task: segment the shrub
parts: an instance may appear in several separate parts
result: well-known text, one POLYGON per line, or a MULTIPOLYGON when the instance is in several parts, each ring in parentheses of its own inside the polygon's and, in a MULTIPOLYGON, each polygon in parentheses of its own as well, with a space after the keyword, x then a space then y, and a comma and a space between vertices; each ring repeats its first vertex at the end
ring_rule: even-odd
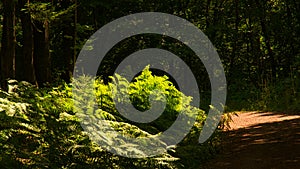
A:
MULTIPOLYGON (((90 90, 86 92, 87 86, 83 87, 87 83, 80 83, 80 80, 86 81, 87 77, 83 77, 76 82, 71 85, 63 84, 57 87, 39 89, 25 82, 17 82, 12 88, 10 93, 0 91, 0 117, 1 121, 0 128, 0 164, 2 168, 82 168, 86 167, 91 168, 179 168, 191 164, 193 156, 195 161, 193 165, 199 162, 199 152, 200 151, 206 154, 211 149, 213 140, 209 140, 206 144, 200 145, 197 144, 198 133, 201 131, 202 124, 205 119, 205 115, 203 111, 189 105, 192 98, 185 96, 172 85, 165 76, 163 77, 153 76, 147 67, 131 84, 119 75, 112 77, 113 82, 106 86, 100 79, 96 79, 90 90), (115 155, 107 151, 102 147, 94 143, 83 130, 81 126, 78 117, 74 115, 80 108, 81 103, 86 109, 85 111, 101 117, 111 122, 116 130, 134 137, 146 137, 163 131, 174 122, 178 113, 182 110, 191 115, 196 114, 198 115, 196 123, 189 134, 178 147, 171 148, 165 154, 151 158, 137 159, 131 159, 115 155), (127 84, 128 90, 124 90, 129 94, 131 103, 138 109, 142 111, 149 109, 151 105, 149 101, 149 95, 156 89, 160 90, 167 100, 166 108, 161 116, 153 122, 148 124, 140 124, 131 122, 119 114, 113 102, 113 97, 118 98, 117 93, 113 92, 120 83, 124 83, 123 89, 127 84), (97 107, 85 99, 92 93, 96 96, 97 107), (189 161, 184 157, 188 157, 186 153, 181 153, 185 156, 178 155, 177 150, 180 152, 190 152, 189 161), (81 94, 73 101, 74 90, 79 90, 74 93, 81 94), (74 101, 78 101, 79 107, 73 109, 74 105, 74 101), (199 150, 194 153, 190 151, 193 146, 199 150)), ((156 101, 164 101, 164 97, 155 97, 156 101)))

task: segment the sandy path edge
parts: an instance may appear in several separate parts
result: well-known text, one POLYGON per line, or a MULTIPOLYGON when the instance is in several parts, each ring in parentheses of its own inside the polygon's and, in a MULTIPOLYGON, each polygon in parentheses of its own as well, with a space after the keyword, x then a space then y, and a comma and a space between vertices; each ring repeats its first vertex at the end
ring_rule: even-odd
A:
POLYGON ((223 146, 223 151, 213 159, 200 168, 211 169, 256 169, 300 169, 300 114, 289 115, 284 113, 266 112, 245 112, 241 113, 238 113, 238 116, 232 116, 233 122, 230 123, 231 129, 225 128, 222 146, 223 146))

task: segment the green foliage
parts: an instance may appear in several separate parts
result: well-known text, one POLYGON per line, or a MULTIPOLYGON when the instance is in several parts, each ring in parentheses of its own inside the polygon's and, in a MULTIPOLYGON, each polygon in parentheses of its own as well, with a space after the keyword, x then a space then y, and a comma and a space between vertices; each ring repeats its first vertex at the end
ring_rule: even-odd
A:
MULTIPOLYGON (((25 82, 11 82, 9 93, 1 91, 0 96, 0 118, 2 123, 0 125, 0 167, 5 168, 113 168, 180 168, 183 166, 188 167, 191 159, 196 161, 190 166, 199 164, 199 159, 203 161, 209 154, 213 154, 214 145, 217 141, 209 141, 202 145, 198 145, 197 140, 205 117, 204 112, 197 108, 192 108, 189 104, 192 98, 185 96, 180 92, 168 81, 167 77, 163 77, 153 76, 147 67, 133 82, 129 84, 128 92, 131 100, 136 107, 142 110, 151 108, 148 99, 150 93, 155 89, 159 89, 165 94, 168 101, 164 115, 166 118, 172 112, 174 114, 184 108, 188 113, 197 113, 198 117, 197 121, 190 133, 178 147, 170 148, 167 153, 152 158, 138 159, 130 159, 112 154, 107 151, 102 147, 95 144, 82 129, 78 117, 74 114, 81 109, 74 107, 73 90, 77 90, 80 95, 76 100, 85 104, 89 103, 88 98, 90 93, 95 94, 98 105, 96 108, 92 105, 82 107, 92 107, 95 109, 86 110, 94 115, 110 121, 115 130, 132 137, 143 137, 152 136, 151 131, 160 132, 165 130, 158 125, 165 123, 172 123, 174 119, 161 119, 147 126, 135 124, 125 119, 118 112, 113 103, 114 92, 110 91, 117 86, 113 82, 106 86, 100 79, 96 79, 91 85, 84 86, 85 83, 73 83, 74 86, 64 84, 57 87, 38 89, 30 84, 25 82), (198 151, 191 152, 192 148, 197 148, 198 151), (90 91, 85 90, 90 87, 90 91), (185 102, 180 96, 184 97, 185 102), (206 154, 201 156, 199 153, 206 154)), ((119 81, 124 81, 123 77, 116 75, 113 79, 119 81)), ((89 77, 81 77, 86 82, 89 77)), ((158 97, 154 99, 162 99, 162 97, 158 97)))
POLYGON ((245 111, 253 110, 256 111, 280 111, 290 113, 294 113, 299 112, 300 108, 299 99, 300 87, 299 75, 295 75, 295 77, 291 78, 285 78, 284 80, 280 81, 275 84, 267 83, 260 88, 262 89, 255 88, 254 86, 247 84, 248 85, 242 84, 236 85, 229 89, 232 93, 228 96, 227 109, 228 112, 240 110, 245 111))
POLYGON ((300 110, 300 103, 299 99, 300 95, 299 79, 286 78, 286 79, 274 85, 265 86, 260 94, 261 94, 259 100, 258 98, 257 106, 260 110, 269 111, 280 111, 296 113, 300 110))
MULTIPOLYGON (((113 82, 109 84, 109 85, 115 95, 112 96, 118 99, 122 99, 123 98, 117 95, 123 92, 121 96, 125 95, 129 95, 131 102, 126 104, 132 104, 136 109, 140 111, 144 111, 148 110, 152 108, 150 102, 151 99, 158 103, 166 103, 165 109, 160 117, 149 125, 140 125, 138 126, 151 133, 154 131, 161 132, 165 130, 176 120, 178 113, 182 111, 182 112, 188 114, 191 118, 195 115, 203 118, 199 119, 199 123, 202 123, 205 118, 204 112, 194 107, 189 106, 192 99, 191 97, 186 96, 176 89, 174 85, 169 81, 167 76, 154 76, 147 66, 142 72, 139 76, 134 79, 134 82, 130 83, 124 78, 119 75, 112 76, 113 82), (152 94, 155 98, 149 98, 152 94)), ((103 93, 108 93, 104 91, 103 93)), ((110 101, 113 99, 109 99, 110 101)))
MULTIPOLYGON (((122 77, 117 75, 111 78, 114 82, 106 85, 117 63, 135 51, 151 47, 168 50, 177 55, 189 65, 194 73, 201 90, 201 104, 206 103, 202 107, 207 109, 209 104, 210 86, 205 69, 201 63, 185 45, 174 39, 158 35, 138 35, 125 40, 116 45, 108 54, 100 73, 102 77, 87 86, 81 86, 78 91, 79 106, 73 110, 72 87, 66 84, 55 87, 39 89, 25 82, 18 82, 10 87, 9 93, 0 91, 0 116, 1 120, 0 129, 0 167, 5 168, 121 168, 195 168, 199 165, 194 161, 201 161, 214 152, 219 141, 217 136, 203 145, 197 145, 197 140, 205 118, 204 112, 197 108, 189 106, 192 98, 182 95, 169 81, 166 76, 154 76, 147 69, 131 83, 122 77), (92 142, 84 133, 75 114, 79 110, 107 120, 118 131, 133 137, 143 137, 162 132, 172 124, 181 110, 190 115, 197 114, 197 120, 191 131, 179 146, 172 149, 161 157, 145 159, 128 159, 114 156, 92 142), (127 104, 133 104, 136 109, 143 111, 151 109, 150 98, 151 94, 159 97, 152 98, 157 102, 167 101, 166 108, 161 117, 146 125, 134 123, 122 117, 115 107, 113 98, 119 99, 127 104), (110 90, 123 92, 130 95, 130 103, 118 96, 118 93, 110 90), (96 95, 97 106, 88 101, 91 95, 96 95), (84 106, 89 109, 81 110, 84 106)), ((28 8, 24 9, 16 9, 16 55, 16 67, 17 73, 25 68, 18 68, 24 62, 22 55, 22 35, 19 11, 24 10, 30 13, 34 28, 43 29, 36 24, 46 20, 50 22, 50 36, 51 60, 54 79, 60 82, 62 78, 67 81, 70 76, 64 77, 67 71, 72 71, 74 59, 87 39, 99 28, 111 21, 122 16, 138 12, 153 11, 169 13, 186 19, 204 31, 217 49, 224 66, 228 82, 228 101, 226 107, 227 111, 246 110, 264 110, 289 111, 296 112, 300 110, 300 80, 300 72, 299 33, 300 28, 299 15, 299 1, 261 1, 257 4, 249 1, 205 1, 201 2, 176 0, 142 1, 128 0, 124 1, 92 0, 85 1, 61 0, 50 1, 30 1, 28 8)), ((221 128, 231 120, 230 115, 225 115, 221 124, 221 128)), ((6 33, 0 26, 1 36, 6 33)), ((1 10, 5 9, 4 4, 0 3, 1 10)), ((81 81, 85 83, 87 77, 82 77, 81 81)), ((34 39, 35 43, 40 43, 38 39, 34 39)), ((0 15, 1 21, 4 15, 0 15)), ((21 80, 22 76, 16 78, 21 80)), ((79 82, 78 87, 83 84, 79 82)))

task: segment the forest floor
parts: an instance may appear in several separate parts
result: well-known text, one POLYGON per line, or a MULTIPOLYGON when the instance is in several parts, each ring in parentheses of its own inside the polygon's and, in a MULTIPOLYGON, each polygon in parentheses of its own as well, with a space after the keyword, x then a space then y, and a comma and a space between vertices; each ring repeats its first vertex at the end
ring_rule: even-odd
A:
POLYGON ((238 116, 234 116, 230 129, 225 129, 222 144, 222 151, 213 159, 203 166, 206 169, 300 169, 300 114, 289 114, 269 112, 245 112, 243 113, 238 113, 238 116))

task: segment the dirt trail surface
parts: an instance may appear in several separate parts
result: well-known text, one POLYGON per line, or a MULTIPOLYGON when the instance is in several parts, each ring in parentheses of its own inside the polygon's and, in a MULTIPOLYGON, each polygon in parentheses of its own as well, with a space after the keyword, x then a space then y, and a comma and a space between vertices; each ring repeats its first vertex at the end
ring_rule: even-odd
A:
POLYGON ((222 152, 204 166, 205 169, 300 169, 300 114, 288 115, 283 113, 263 112, 246 112, 244 113, 239 113, 238 116, 234 116, 231 125, 231 129, 226 130, 224 134, 223 143, 222 141, 223 148, 222 152))

